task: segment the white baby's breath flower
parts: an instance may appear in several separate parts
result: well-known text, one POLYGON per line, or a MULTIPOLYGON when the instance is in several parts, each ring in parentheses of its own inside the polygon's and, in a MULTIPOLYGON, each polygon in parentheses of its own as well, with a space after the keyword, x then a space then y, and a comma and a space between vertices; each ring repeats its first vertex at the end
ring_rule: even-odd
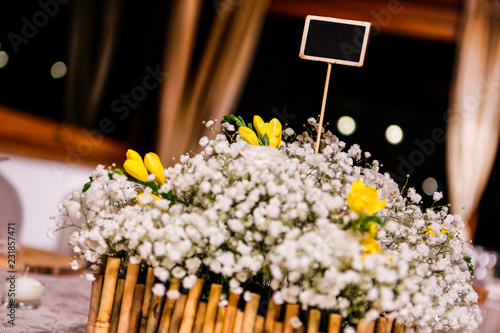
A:
POLYGON ((85 278, 89 281, 95 281, 95 275, 91 273, 87 273, 86 275, 85 273, 85 278))
POLYGON ((196 275, 192 274, 193 275, 189 275, 183 279, 182 284, 182 285, 185 289, 189 289, 193 288, 197 280, 197 279, 196 275))
POLYGON ((169 299, 178 299, 180 297, 181 293, 176 289, 169 289, 166 293, 166 297, 169 299))
POLYGON ((434 192, 433 196, 433 200, 436 201, 440 201, 438 200, 442 199, 443 195, 442 192, 434 192))
POLYGON ((71 268, 73 270, 77 270, 81 267, 79 262, 76 260, 74 260, 70 262, 71 268))
POLYGON ((155 283, 152 289, 153 294, 160 297, 165 295, 166 289, 165 285, 161 283, 155 283))

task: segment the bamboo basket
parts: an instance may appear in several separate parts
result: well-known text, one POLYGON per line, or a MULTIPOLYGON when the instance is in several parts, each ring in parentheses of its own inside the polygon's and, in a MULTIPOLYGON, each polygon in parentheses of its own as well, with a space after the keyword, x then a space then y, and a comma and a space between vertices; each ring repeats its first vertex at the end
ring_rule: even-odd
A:
MULTIPOLYGON (((118 258, 108 257, 105 269, 98 273, 92 287, 87 329, 87 333, 151 333, 155 332, 162 333, 319 333, 322 327, 325 333, 340 333, 342 328, 341 315, 331 314, 326 317, 318 310, 312 308, 304 315, 307 319, 301 327, 295 329, 292 324, 300 311, 299 306, 295 304, 278 305, 271 300, 268 304, 264 316, 259 313, 260 295, 251 292, 251 298, 247 303, 240 299, 240 295, 230 293, 227 306, 221 308, 218 303, 223 286, 216 284, 211 284, 208 300, 200 300, 205 280, 199 279, 187 295, 181 294, 178 299, 171 299, 154 295, 151 290, 155 280, 152 268, 148 269, 145 281, 139 279, 139 265, 127 264, 124 281, 119 277, 120 265, 125 264, 118 258)), ((360 321, 356 333, 403 333, 404 327, 384 316, 373 322, 360 321)), ((179 282, 173 281, 168 286, 168 290, 178 290, 180 286, 179 282)))

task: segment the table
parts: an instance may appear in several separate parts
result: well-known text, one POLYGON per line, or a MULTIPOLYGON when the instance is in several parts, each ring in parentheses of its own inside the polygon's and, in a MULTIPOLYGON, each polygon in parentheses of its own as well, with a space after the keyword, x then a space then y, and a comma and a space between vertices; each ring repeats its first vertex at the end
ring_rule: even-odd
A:
MULTIPOLYGON (((56 276, 52 275, 30 274, 29 276, 38 280, 44 284, 45 288, 40 307, 35 310, 31 310, 15 309, 15 326, 9 323, 10 317, 6 315, 10 312, 4 305, 0 305, 0 332, 5 333, 49 332, 54 333, 86 333, 87 319, 90 301, 91 283, 87 280, 79 275, 62 275, 56 276)), ((4 289, 4 282, 7 276, 7 271, 0 271, 0 288, 4 289)), ((21 277, 23 273, 18 273, 16 277, 21 277)))

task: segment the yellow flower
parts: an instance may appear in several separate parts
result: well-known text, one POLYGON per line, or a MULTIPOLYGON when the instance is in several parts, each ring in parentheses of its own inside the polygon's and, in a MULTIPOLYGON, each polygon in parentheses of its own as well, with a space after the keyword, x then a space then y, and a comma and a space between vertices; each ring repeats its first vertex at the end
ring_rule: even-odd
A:
POLYGON ((127 159, 134 160, 139 161, 137 162, 142 162, 142 157, 135 151, 131 149, 128 149, 126 153, 126 155, 127 159))
POLYGON ((269 140, 269 146, 273 146, 274 147, 279 148, 281 143, 282 129, 281 123, 275 118, 273 118, 270 122, 265 124, 266 133, 269 140))
POLYGON ((375 188, 369 186, 365 186, 363 182, 358 179, 352 185, 351 191, 348 195, 348 202, 350 209, 360 215, 364 214, 369 215, 373 214, 384 207, 385 207, 386 201, 378 201, 378 196, 377 192, 375 188))
MULTIPOLYGON (((429 228, 431 228, 430 224, 426 229, 426 230, 425 234, 432 235, 436 235, 435 232, 434 232, 429 228)), ((442 234, 444 233, 448 233, 448 230, 444 229, 441 229, 440 233, 442 234)), ((442 227, 442 224, 441 225, 442 227)))
POLYGON ((133 150, 129 149, 126 154, 127 158, 123 165, 126 172, 131 176, 143 182, 148 182, 148 172, 139 154, 133 150))
POLYGON ((371 235, 375 235, 377 232, 378 226, 377 228, 377 223, 372 221, 370 223, 369 221, 368 229, 368 233, 371 235))
POLYGON ((255 132, 251 129, 243 126, 239 128, 238 133, 243 139, 243 140, 252 145, 259 145, 259 141, 257 136, 255 132))
POLYGON ((253 121, 253 125, 256 131, 258 136, 261 137, 265 134, 266 134, 266 128, 265 123, 260 116, 256 115, 255 114, 253 121))
MULTIPOLYGON (((142 192, 138 194, 137 199, 137 203, 141 205, 140 199, 144 194, 144 192, 142 192)), ((151 197, 155 198, 157 203, 161 198, 160 197, 156 195, 151 193, 150 196, 151 197)))
POLYGON ((144 164, 145 166, 148 171, 156 176, 155 181, 160 184, 164 184, 165 182, 164 168, 157 154, 151 152, 147 154, 146 155, 144 159, 144 164))
POLYGON ((375 239, 371 236, 369 236, 361 241, 360 244, 361 245, 366 248, 365 249, 365 255, 363 256, 363 260, 368 255, 369 255, 381 252, 381 247, 375 239))

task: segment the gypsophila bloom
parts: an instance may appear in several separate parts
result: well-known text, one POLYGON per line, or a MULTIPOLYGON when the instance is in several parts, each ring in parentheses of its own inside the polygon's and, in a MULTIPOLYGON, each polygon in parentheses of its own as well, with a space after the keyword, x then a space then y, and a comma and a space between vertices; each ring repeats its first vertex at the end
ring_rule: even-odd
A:
POLYGON ((434 201, 438 201, 442 199, 443 197, 443 196, 442 192, 434 192, 433 195, 433 199, 434 201))
MULTIPOLYGON (((213 277, 217 281, 224 281, 225 292, 241 293, 246 301, 252 296, 245 288, 264 275, 269 280, 259 282, 271 289, 272 299, 277 303, 300 304, 302 310, 313 308, 339 313, 347 325, 344 331, 352 331, 360 320, 375 320, 383 311, 406 326, 404 332, 426 332, 432 328, 448 332, 473 332, 482 320, 464 257, 470 252, 470 244, 460 240, 459 233, 464 224, 459 215, 449 214, 448 207, 425 209, 419 206, 422 198, 412 187, 403 194, 388 174, 379 172, 379 161, 368 164, 369 153, 363 153, 359 145, 348 146, 328 131, 322 135, 319 153, 315 155, 315 138, 308 132, 296 135, 292 129, 284 129, 281 147, 253 146, 239 138, 233 142, 220 133, 214 139, 200 138, 201 153, 183 155, 176 164, 164 170, 165 182, 158 188, 131 181, 124 174, 100 166, 91 174, 91 180, 84 190, 71 192, 58 206, 61 216, 56 218, 57 230, 69 227, 77 227, 68 240, 78 258, 97 264, 107 255, 120 256, 130 262, 150 266, 160 283, 155 284, 153 292, 171 299, 180 298, 179 290, 166 290, 167 284, 176 278, 186 290, 192 288, 199 278, 213 277)), ((218 305, 227 306, 227 296, 223 295, 218 305)), ((309 118, 310 127, 317 127, 316 119, 309 118)), ((223 131, 234 131, 234 126, 227 124, 223 131)), ((433 197, 436 202, 443 196, 437 191, 433 197)), ((208 121, 206 127, 215 127, 214 121, 208 121)), ((294 325, 303 325, 297 316, 294 325)), ((71 265, 77 267, 76 259, 71 265)))

